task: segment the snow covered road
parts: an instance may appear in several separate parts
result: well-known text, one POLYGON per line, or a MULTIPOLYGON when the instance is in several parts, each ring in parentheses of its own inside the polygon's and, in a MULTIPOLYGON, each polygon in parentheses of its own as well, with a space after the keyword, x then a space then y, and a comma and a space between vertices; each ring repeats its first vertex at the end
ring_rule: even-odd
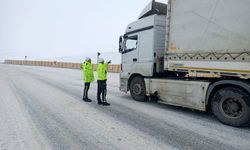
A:
POLYGON ((90 97, 93 101, 92 103, 86 103, 81 100, 83 87, 82 74, 80 70, 37 67, 8 65, 0 64, 0 150, 42 150, 46 149, 65 150, 73 149, 77 150, 82 149, 90 150, 105 149, 139 149, 143 150, 150 149, 182 149, 213 150, 217 149, 224 150, 236 149, 243 150, 250 150, 250 127, 246 128, 236 128, 224 125, 219 122, 210 114, 177 107, 154 103, 144 103, 133 101, 129 94, 124 94, 119 91, 119 74, 108 74, 108 102, 112 103, 109 107, 96 105, 96 83, 91 84, 90 97))

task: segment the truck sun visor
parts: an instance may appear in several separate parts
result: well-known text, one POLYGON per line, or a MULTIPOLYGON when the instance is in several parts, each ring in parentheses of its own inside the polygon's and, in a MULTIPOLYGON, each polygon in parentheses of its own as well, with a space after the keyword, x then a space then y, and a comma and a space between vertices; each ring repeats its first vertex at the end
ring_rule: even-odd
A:
POLYGON ((154 0, 148 4, 143 10, 140 15, 139 18, 140 19, 156 14, 161 15, 166 15, 167 13, 167 4, 162 3, 158 2, 155 2, 154 0))

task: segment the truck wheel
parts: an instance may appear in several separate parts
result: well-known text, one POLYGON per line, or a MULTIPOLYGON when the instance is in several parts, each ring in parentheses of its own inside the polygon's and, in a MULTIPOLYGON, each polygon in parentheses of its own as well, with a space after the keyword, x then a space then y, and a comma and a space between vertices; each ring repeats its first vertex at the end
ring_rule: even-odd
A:
POLYGON ((130 93, 133 99, 137 101, 142 101, 142 102, 146 101, 147 96, 146 95, 146 89, 144 79, 141 77, 134 77, 131 82, 130 85, 130 93))
POLYGON ((242 90, 237 88, 229 87, 220 90, 216 92, 212 99, 212 109, 213 113, 222 123, 233 126, 238 127, 244 126, 250 123, 250 108, 247 104, 246 102, 250 99, 250 95, 242 90))

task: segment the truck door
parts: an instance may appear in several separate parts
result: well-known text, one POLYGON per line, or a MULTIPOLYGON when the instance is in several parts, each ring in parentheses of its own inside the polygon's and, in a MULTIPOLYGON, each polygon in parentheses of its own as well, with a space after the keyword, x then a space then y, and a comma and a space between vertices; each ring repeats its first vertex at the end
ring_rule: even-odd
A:
POLYGON ((122 71, 124 75, 126 75, 125 74, 129 76, 133 71, 134 73, 134 68, 137 68, 135 67, 138 62, 138 35, 128 35, 124 37, 124 46, 122 54, 122 71))

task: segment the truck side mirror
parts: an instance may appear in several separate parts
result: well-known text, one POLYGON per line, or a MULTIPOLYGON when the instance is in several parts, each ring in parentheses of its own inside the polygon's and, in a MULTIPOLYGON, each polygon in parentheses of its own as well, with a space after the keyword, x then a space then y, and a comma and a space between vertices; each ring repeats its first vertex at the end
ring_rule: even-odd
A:
POLYGON ((119 41, 119 52, 121 53, 123 50, 123 45, 122 47, 123 42, 123 38, 124 37, 120 36, 119 41))

